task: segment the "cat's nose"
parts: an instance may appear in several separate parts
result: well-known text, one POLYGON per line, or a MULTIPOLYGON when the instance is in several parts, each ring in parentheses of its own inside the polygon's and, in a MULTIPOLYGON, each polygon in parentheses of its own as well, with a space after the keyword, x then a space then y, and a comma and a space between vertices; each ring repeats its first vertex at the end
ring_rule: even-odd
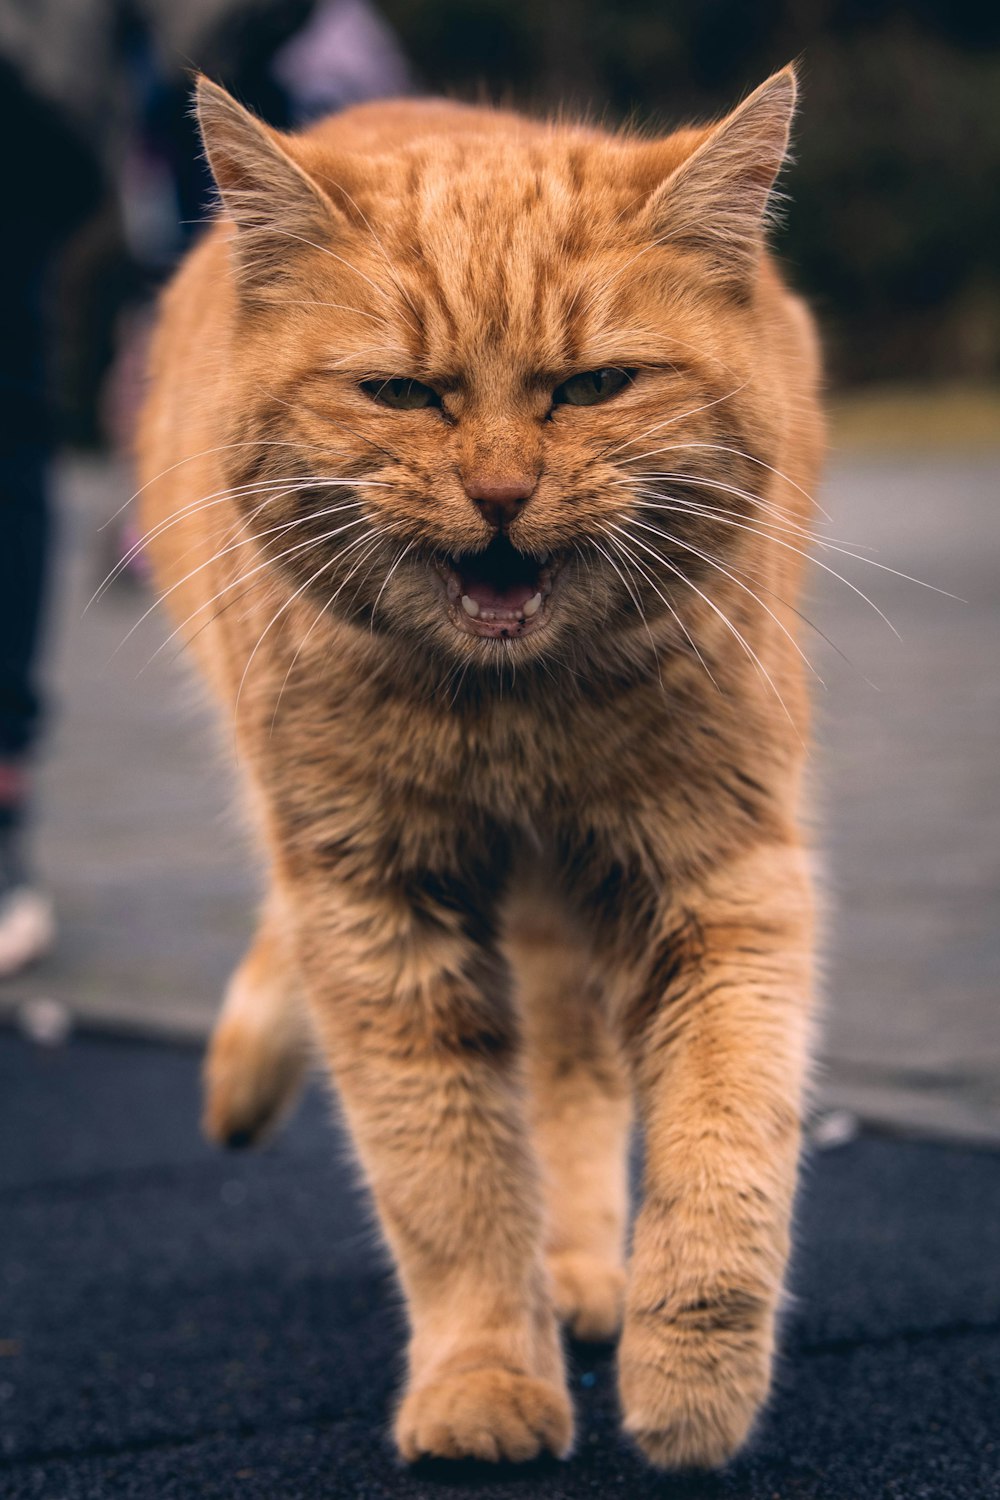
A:
POLYGON ((488 525, 498 532, 508 529, 532 495, 537 483, 536 477, 524 474, 495 479, 466 478, 465 483, 466 493, 479 510, 488 525))

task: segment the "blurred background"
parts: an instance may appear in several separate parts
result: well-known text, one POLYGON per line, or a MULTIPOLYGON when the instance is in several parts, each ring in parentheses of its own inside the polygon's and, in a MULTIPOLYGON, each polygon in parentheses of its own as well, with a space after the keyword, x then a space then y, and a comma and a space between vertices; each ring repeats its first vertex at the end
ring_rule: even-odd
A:
POLYGON ((870 561, 824 551, 807 607, 819 630, 805 642, 826 687, 817 689, 816 836, 830 887, 826 1035, 817 1091, 828 1133, 850 1132, 855 1118, 895 1128, 1000 1141, 1000 925, 998 480, 1000 476, 1000 8, 945 0, 774 0, 770 3, 555 0, 386 0, 377 11, 360 0, 0 0, 0 108, 10 155, 3 257, 0 485, 0 664, 21 683, 7 694, 7 742, 0 738, 0 830, 7 828, 6 893, 20 892, 20 936, 40 957, 0 981, 0 1016, 44 1045, 96 1028, 198 1043, 250 930, 256 877, 233 810, 227 746, 217 742, 137 566, 128 566, 88 609, 87 601, 136 540, 127 454, 152 299, 210 208, 211 194, 189 113, 189 70, 204 69, 275 125, 294 125, 365 97, 428 91, 660 128, 721 113, 789 58, 801 59, 803 99, 777 252, 821 319, 828 356, 833 446, 823 497, 833 532, 870 561))

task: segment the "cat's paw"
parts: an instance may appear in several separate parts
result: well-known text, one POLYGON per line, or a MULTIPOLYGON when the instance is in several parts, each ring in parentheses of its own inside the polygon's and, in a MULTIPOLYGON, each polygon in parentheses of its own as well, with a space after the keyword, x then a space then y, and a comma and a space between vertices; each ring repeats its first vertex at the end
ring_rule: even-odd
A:
POLYGON ((560 1319, 576 1339, 588 1342, 609 1342, 616 1337, 621 1326, 625 1284, 625 1271, 612 1262, 582 1251, 564 1251, 550 1254, 547 1261, 555 1310, 560 1319))
POLYGON ((704 1332, 694 1336, 646 1326, 627 1317, 619 1351, 619 1388, 624 1429, 652 1464, 660 1468, 718 1468, 741 1448, 768 1393, 770 1378, 770 1340, 762 1336, 704 1332))
POLYGON ((572 1415, 567 1393, 550 1382, 502 1368, 482 1368, 450 1374, 412 1391, 404 1398, 395 1422, 395 1439, 402 1457, 410 1463, 425 1457, 523 1462, 535 1458, 544 1450, 564 1458, 572 1444, 572 1415))

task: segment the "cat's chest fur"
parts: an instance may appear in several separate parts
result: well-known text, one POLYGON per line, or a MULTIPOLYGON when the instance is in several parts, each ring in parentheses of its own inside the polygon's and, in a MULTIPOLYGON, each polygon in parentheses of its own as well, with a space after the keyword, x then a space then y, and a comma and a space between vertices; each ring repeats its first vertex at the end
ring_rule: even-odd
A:
POLYGON ((678 871, 711 853, 741 827, 776 816, 769 793, 741 768, 721 704, 719 720, 693 718, 688 701, 657 681, 583 693, 542 677, 523 684, 481 683, 449 697, 447 690, 425 695, 406 685, 403 668, 395 685, 341 665, 294 693, 264 744, 275 805, 307 846, 327 848, 335 860, 363 847, 385 860, 416 866, 450 861, 472 846, 491 846, 508 837, 540 847, 603 845, 678 871))

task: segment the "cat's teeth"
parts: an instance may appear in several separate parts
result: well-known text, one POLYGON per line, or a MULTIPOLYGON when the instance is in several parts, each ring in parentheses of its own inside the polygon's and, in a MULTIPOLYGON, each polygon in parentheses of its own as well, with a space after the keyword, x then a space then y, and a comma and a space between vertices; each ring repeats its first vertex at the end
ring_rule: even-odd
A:
POLYGON ((536 592, 522 607, 522 613, 527 618, 534 616, 540 608, 542 603, 542 596, 540 592, 536 592))
POLYGON ((472 618, 478 618, 480 614, 480 606, 478 602, 467 595, 462 595, 461 600, 462 607, 466 614, 472 618))

